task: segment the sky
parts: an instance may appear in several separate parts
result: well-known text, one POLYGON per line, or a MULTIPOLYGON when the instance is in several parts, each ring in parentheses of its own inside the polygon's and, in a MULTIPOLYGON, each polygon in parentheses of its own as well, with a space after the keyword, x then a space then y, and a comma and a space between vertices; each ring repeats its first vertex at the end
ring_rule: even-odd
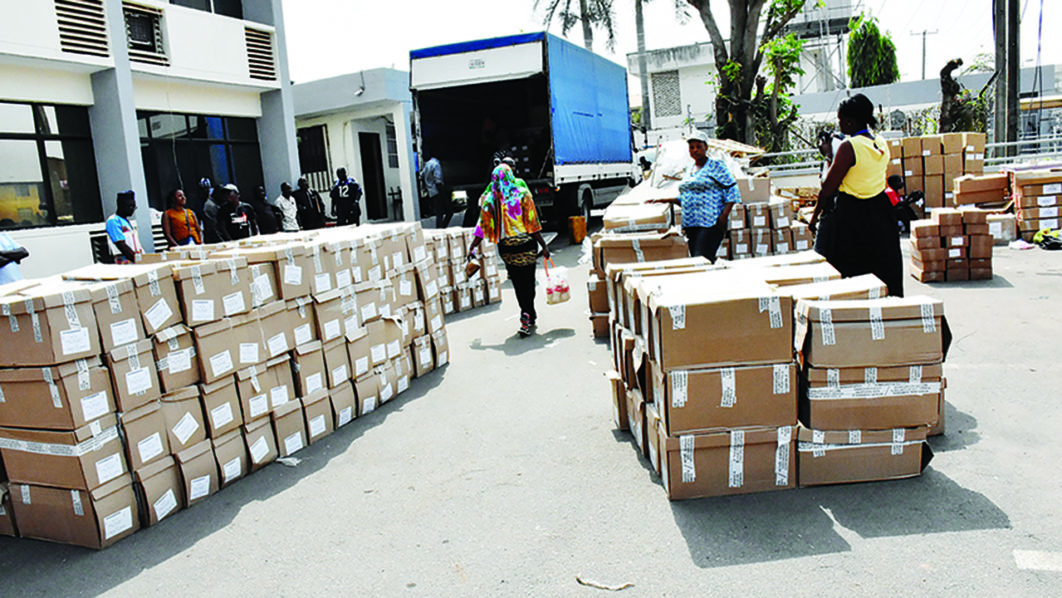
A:
MULTIPOLYGON (((437 45, 544 29, 541 13, 533 11, 534 0, 297 0, 283 0, 290 74, 296 83, 381 67, 409 70, 409 50, 437 45)), ((851 0, 879 19, 882 28, 891 34, 896 46, 902 81, 922 78, 922 37, 919 31, 937 32, 926 36, 926 73, 931 79, 950 58, 960 57, 969 64, 981 53, 993 53, 992 0, 851 0)), ((1062 37, 1057 32, 1062 24, 1062 3, 1058 0, 1022 0, 1021 54, 1023 66, 1034 66, 1037 52, 1037 30, 1042 8, 1043 32, 1040 64, 1062 63, 1062 37)), ((709 41, 708 33, 697 16, 682 25, 676 18, 673 0, 653 0, 645 5, 646 46, 650 50, 709 41)), ((625 66, 627 53, 637 51, 632 0, 616 0, 617 41, 614 53, 606 50, 604 33, 595 32, 594 51, 625 66)), ((728 29, 727 2, 714 0, 712 4, 725 36, 728 29)), ((582 45, 581 29, 577 26, 567 35, 569 40, 582 45)), ((552 23, 548 30, 560 36, 560 24, 552 23)), ((640 103, 636 93, 631 96, 632 105, 640 103)))

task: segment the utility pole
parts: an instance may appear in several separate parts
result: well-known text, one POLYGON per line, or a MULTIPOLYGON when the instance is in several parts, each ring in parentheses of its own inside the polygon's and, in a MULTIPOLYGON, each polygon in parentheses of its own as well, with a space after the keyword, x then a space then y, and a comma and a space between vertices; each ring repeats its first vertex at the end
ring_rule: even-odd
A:
MULTIPOLYGON (((1019 11, 1018 0, 1008 0, 1007 57, 1007 126, 1006 141, 1015 143, 1018 139, 1019 117, 1019 99, 1018 88, 1020 84, 1019 63, 1020 65, 1019 11)), ((1008 146, 1007 156, 1017 155, 1017 146, 1008 146)))
POLYGON ((648 141, 648 133, 651 128, 651 109, 649 97, 649 74, 647 70, 647 63, 645 43, 643 9, 643 0, 635 0, 635 15, 637 35, 638 64, 641 95, 641 119, 644 141, 648 141))
POLYGON ((993 0, 993 19, 995 50, 995 65, 996 79, 994 91, 994 142, 999 143, 1005 141, 1007 137, 1007 35, 1007 15, 1006 6, 1007 0, 993 0))
POLYGON ((927 35, 939 34, 939 30, 928 31, 927 29, 919 32, 911 32, 912 36, 922 36, 922 74, 921 79, 926 80, 926 39, 927 35))
MULTIPOLYGON (((1020 56, 1019 51, 1019 11, 1018 0, 993 0, 993 15, 996 50, 995 55, 995 65, 997 76, 995 86, 994 135, 996 143, 1017 141, 1019 121, 1019 100, 1018 96, 1020 56)), ((1011 156, 1016 154, 1015 146, 1006 146, 1005 155, 1011 156)))

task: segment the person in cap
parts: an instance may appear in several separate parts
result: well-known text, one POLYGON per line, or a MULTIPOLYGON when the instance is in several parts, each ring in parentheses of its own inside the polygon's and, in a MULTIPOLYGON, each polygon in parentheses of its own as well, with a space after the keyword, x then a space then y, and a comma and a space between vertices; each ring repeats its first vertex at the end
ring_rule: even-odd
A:
POLYGON ((223 241, 231 241, 243 239, 259 234, 255 210, 250 205, 241 201, 238 189, 233 183, 223 186, 225 204, 219 208, 217 233, 223 241))
POLYGON ((678 200, 660 200, 672 203, 679 203, 682 209, 682 224, 688 243, 690 255, 694 257, 701 256, 714 263, 722 240, 726 233, 729 215, 734 203, 742 201, 735 179, 726 164, 719 160, 709 157, 707 151, 707 137, 702 131, 695 131, 687 136, 690 156, 693 162, 686 170, 679 186, 678 200))
POLYGON ((117 201, 116 212, 106 220, 105 228, 115 263, 122 264, 135 263, 137 255, 144 253, 140 243, 129 219, 134 213, 136 209, 135 195, 133 190, 117 193, 117 201))

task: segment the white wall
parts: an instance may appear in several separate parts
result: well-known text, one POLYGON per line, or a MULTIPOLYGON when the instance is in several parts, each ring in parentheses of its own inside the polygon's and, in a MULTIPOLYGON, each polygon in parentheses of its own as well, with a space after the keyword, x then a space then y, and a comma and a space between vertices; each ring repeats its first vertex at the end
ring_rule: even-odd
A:
POLYGON ((0 54, 58 60, 84 65, 94 65, 98 67, 113 66, 113 60, 77 54, 61 52, 57 17, 54 2, 50 0, 0 0, 0 41, 0 54))
POLYGON ((89 231, 102 229, 103 223, 92 224, 5 231, 13 240, 26 248, 30 255, 21 264, 21 272, 24 278, 35 278, 55 275, 93 263, 91 246, 89 240, 89 231))
POLYGON ((141 74, 134 74, 133 79, 135 105, 138 110, 156 110, 166 112, 249 117, 259 118, 262 113, 260 91, 224 86, 197 84, 190 82, 141 74))
POLYGON ((84 105, 90 105, 94 103, 90 76, 89 72, 66 71, 19 64, 0 64, 0 98, 11 101, 18 101, 84 105))

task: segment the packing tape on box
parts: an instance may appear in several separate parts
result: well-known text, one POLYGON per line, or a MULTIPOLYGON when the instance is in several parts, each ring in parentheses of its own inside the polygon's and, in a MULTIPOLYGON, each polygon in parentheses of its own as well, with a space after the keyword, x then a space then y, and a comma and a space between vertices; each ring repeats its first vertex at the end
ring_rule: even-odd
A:
POLYGON ((872 340, 885 340, 885 333, 882 315, 882 310, 880 306, 869 307, 869 317, 871 332, 871 336, 872 340))
POLYGON ((2 389, 2 386, 0 386, 0 404, 7 402, 2 389))
POLYGON ((117 284, 111 284, 106 286, 106 292, 108 299, 109 307, 112 314, 118 314, 122 312, 122 307, 117 289, 117 284))
POLYGON ((168 342, 177 338, 182 331, 178 327, 174 326, 161 331, 156 334, 156 339, 163 342, 168 342))
POLYGON ((128 360, 129 360, 131 369, 136 370, 141 368, 141 363, 139 358, 139 354, 135 349, 134 345, 127 346, 128 360))
POLYGON ((149 284, 149 290, 152 297, 157 297, 161 295, 161 289, 159 283, 159 279, 157 270, 151 270, 147 273, 149 284))
POLYGON ((798 452, 810 452, 816 457, 824 456, 826 452, 839 450, 859 448, 890 447, 891 454, 896 455, 902 454, 904 446, 919 445, 924 441, 918 440, 906 441, 899 443, 884 442, 880 443, 852 444, 832 444, 809 442, 803 441, 798 443, 798 452))
POLYGON ((873 299, 877 299, 881 298, 881 291, 880 287, 875 287, 868 290, 868 298, 873 299))
POLYGON ((786 394, 790 392, 790 369, 789 364, 775 364, 773 367, 773 394, 786 394))
POLYGON ((166 341, 167 345, 171 352, 179 349, 179 342, 177 338, 173 337, 166 341))
POLYGON ((683 435, 679 437, 680 449, 680 456, 682 467, 682 483, 692 483, 696 481, 696 470, 694 458, 695 444, 695 437, 691 435, 683 435))
POLYGON ((323 266, 321 258, 321 249, 320 244, 315 243, 311 246, 312 248, 312 258, 315 270, 315 273, 319 274, 323 273, 323 266))
POLYGON ((632 248, 635 253, 636 257, 636 261, 640 263, 645 262, 645 256, 641 248, 639 239, 632 239, 632 248))
POLYGON ((30 488, 28 485, 23 484, 21 487, 21 496, 23 504, 28 505, 32 504, 30 488))
POLYGON ((877 382, 878 372, 877 367, 867 367, 864 371, 864 383, 869 384, 873 384, 877 382))
POLYGON ((831 346, 836 344, 836 341, 834 327, 832 320, 832 310, 828 308, 824 308, 820 310, 821 343, 825 346, 831 346))
POLYGON ((921 382, 917 383, 903 382, 878 382, 846 385, 834 387, 814 387, 808 389, 808 400, 815 400, 878 399, 888 397, 915 396, 939 393, 943 384, 939 382, 921 382))
POLYGON ((724 408, 732 408, 736 403, 735 369, 731 367, 720 369, 721 395, 720 406, 724 408))
POLYGON ((50 394, 54 407, 60 409, 63 407, 58 387, 55 383, 51 368, 42 368, 43 377, 49 388, 50 394))
POLYGON ((923 328, 923 332, 928 334, 936 332, 933 304, 924 303, 920 305, 921 312, 921 316, 923 328))
POLYGON ((829 368, 827 371, 827 385, 831 387, 840 387, 840 374, 839 369, 833 368, 829 368))
POLYGON ((3 315, 8 317, 10 329, 12 333, 17 333, 20 329, 17 318, 11 311, 10 304, 5 303, 0 306, 0 312, 3 315))
POLYGON ((781 328, 783 324, 780 301, 779 296, 772 296, 768 297, 763 297, 759 298, 758 303, 760 313, 767 311, 769 315, 771 328, 781 328))
POLYGON ((789 467, 790 445, 792 438, 792 428, 789 426, 783 426, 778 428, 777 433, 777 442, 775 462, 776 486, 787 486, 789 483, 789 467))
POLYGON ((86 359, 79 359, 75 362, 77 370, 77 377, 79 390, 84 391, 89 389, 91 385, 90 376, 88 365, 86 359))
POLYGON ((74 445, 45 443, 4 438, 0 438, 0 449, 4 449, 43 455, 67 457, 80 457, 97 451, 110 442, 118 440, 118 428, 113 426, 80 443, 74 445))
POLYGON ((27 299, 25 302, 26 309, 31 318, 33 332, 35 343, 42 343, 43 339, 39 317, 36 312, 34 307, 34 303, 32 299, 27 299))
POLYGON ((205 286, 203 280, 201 266, 197 264, 192 267, 193 284, 195 292, 198 295, 205 293, 205 286))
POLYGON ((84 511, 80 494, 80 491, 75 489, 70 490, 72 503, 73 511, 76 516, 84 516, 84 511))
POLYGON ((685 305, 668 306, 672 321, 672 330, 683 330, 686 326, 686 318, 685 305))
POLYGON ((729 466, 729 473, 728 486, 731 488, 739 488, 743 486, 743 471, 745 436, 745 430, 731 430, 730 435, 729 466))
POLYGON ((306 297, 300 297, 296 299, 296 303, 298 311, 300 318, 307 318, 306 305, 311 301, 306 297))
POLYGON ((923 373, 923 369, 921 365, 910 366, 909 375, 909 383, 916 384, 921 382, 923 373))
POLYGON ((861 430, 853 430, 848 432, 848 444, 861 444, 861 430))

